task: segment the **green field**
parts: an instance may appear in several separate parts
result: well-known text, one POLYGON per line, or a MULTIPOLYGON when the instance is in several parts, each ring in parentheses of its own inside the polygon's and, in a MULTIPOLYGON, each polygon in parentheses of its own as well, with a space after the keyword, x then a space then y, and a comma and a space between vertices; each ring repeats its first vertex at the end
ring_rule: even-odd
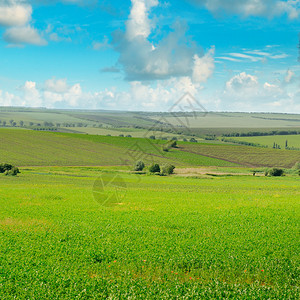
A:
POLYGON ((272 148, 274 144, 275 143, 279 145, 281 149, 284 149, 287 141, 288 145, 288 147, 293 148, 300 148, 300 135, 276 135, 272 136, 268 136, 248 137, 244 137, 232 138, 235 140, 240 141, 244 141, 252 143, 256 143, 258 144, 267 146, 272 148))
MULTIPOLYGON (((0 219, 0 299, 208 299, 299 299, 299 240, 297 236, 299 220, 299 177, 290 176, 279 178, 243 176, 200 178, 164 177, 143 175, 139 177, 124 173, 110 173, 122 176, 126 183, 126 190, 118 205, 110 208, 104 207, 93 198, 92 188, 96 178, 108 173, 102 168, 23 168, 19 177, 1 176, 0 219)), ((114 192, 112 187, 107 187, 106 193, 114 192)))
POLYGON ((66 133, 11 129, 0 129, 0 135, 1 139, 0 148, 0 155, 2 162, 10 162, 16 165, 23 166, 110 166, 127 165, 132 166, 136 160, 142 159, 148 163, 152 162, 169 163, 175 164, 175 166, 237 166, 260 167, 271 167, 275 166, 288 168, 293 166, 296 162, 300 161, 300 151, 290 151, 234 145, 200 143, 178 142, 178 148, 173 148, 168 152, 162 152, 162 145, 167 141, 135 138, 90 135, 66 133))

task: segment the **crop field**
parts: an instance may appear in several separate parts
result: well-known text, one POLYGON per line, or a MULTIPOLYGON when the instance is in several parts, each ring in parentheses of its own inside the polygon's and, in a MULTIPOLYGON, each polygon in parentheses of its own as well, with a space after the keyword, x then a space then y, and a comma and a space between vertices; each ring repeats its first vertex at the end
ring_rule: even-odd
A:
MULTIPOLYGON (((299 177, 291 176, 279 178, 244 176, 232 176, 205 178, 164 177, 144 175, 138 176, 101 168, 68 167, 22 168, 19 177, 1 176, 0 245, 0 299, 201 299, 237 298, 242 299, 299 299, 299 241, 297 237, 299 217, 299 177), (127 185, 116 206, 108 207, 102 206, 98 199, 93 197, 93 184, 97 177, 105 174, 120 175, 127 185)), ((114 192, 114 187, 106 186, 105 193, 114 192)))
POLYGON ((162 145, 167 141, 129 138, 123 137, 98 136, 77 134, 35 131, 28 130, 6 129, 0 129, 0 135, 1 139, 0 148, 0 156, 2 161, 8 161, 16 165, 23 166, 111 166, 127 165, 132 166, 136 160, 142 159, 148 162, 152 162, 171 163, 177 166, 193 166, 197 165, 208 166, 237 166, 237 164, 216 158, 207 157, 197 154, 182 151, 174 148, 169 152, 162 152, 162 145))
POLYGON ((200 144, 184 143, 180 146, 183 151, 187 151, 191 153, 212 157, 218 157, 218 159, 222 159, 237 163, 238 164, 248 166, 252 166, 269 167, 273 166, 280 167, 291 168, 295 163, 300 161, 300 151, 295 150, 284 150, 264 148, 236 145, 218 145, 200 144))
POLYGON ((202 143, 178 142, 178 148, 173 148, 168 152, 162 151, 162 146, 167 142, 160 140, 152 140, 137 138, 133 138, 65 133, 33 131, 29 130, 7 129, 0 129, 0 135, 1 139, 0 148, 0 153, 2 161, 7 161, 20 166, 91 166, 128 165, 132 166, 135 161, 139 159, 144 159, 147 163, 151 161, 165 163, 169 162, 178 166, 228 166, 271 167, 275 166, 288 168, 293 166, 296 162, 300 161, 300 151, 279 150, 236 145, 202 143))
MULTIPOLYGON (((251 128, 260 128, 293 127, 299 127, 300 123, 300 114, 274 114, 252 113, 224 113, 210 112, 205 115, 200 113, 199 115, 193 116, 193 114, 185 115, 180 116, 180 114, 173 116, 165 115, 164 120, 170 124, 175 125, 188 124, 188 127, 193 128, 244 128, 242 127, 251 128)), ((162 118, 160 116, 153 117, 158 120, 162 118)))
POLYGON ((287 140, 288 147, 293 148, 300 148, 300 135, 275 135, 273 136, 269 136, 249 137, 243 137, 233 138, 234 140, 241 141, 249 142, 267 146, 272 148, 274 144, 275 143, 281 147, 283 149, 285 148, 286 142, 287 140))

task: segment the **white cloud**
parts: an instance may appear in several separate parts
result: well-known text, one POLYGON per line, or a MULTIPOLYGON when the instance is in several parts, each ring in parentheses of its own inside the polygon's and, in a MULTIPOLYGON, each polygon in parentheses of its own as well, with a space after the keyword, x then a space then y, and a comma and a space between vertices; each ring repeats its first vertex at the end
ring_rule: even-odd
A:
POLYGON ((195 53, 194 60, 193 75, 192 77, 194 82, 206 82, 208 78, 212 76, 214 69, 214 57, 213 59, 214 53, 214 48, 211 49, 211 50, 202 57, 198 57, 197 53, 196 55, 195 53))
POLYGON ((135 38, 140 36, 144 38, 148 38, 149 34, 151 33, 151 29, 152 25, 151 22, 148 17, 148 13, 151 8, 157 6, 159 1, 155 0, 132 0, 132 6, 129 18, 127 22, 126 23, 126 38, 130 41, 131 41, 135 38))
POLYGON ((53 78, 45 81, 44 88, 47 91, 55 93, 63 93, 67 92, 69 88, 67 83, 67 79, 59 79, 53 78))
POLYGON ((41 46, 47 45, 47 41, 43 38, 42 38, 37 30, 38 29, 33 28, 29 25, 28 25, 24 27, 12 27, 6 30, 6 31, 3 36, 4 40, 8 42, 9 43, 17 45, 24 44, 29 44, 41 46))
POLYGON ((120 53, 119 60, 119 64, 124 68, 126 79, 130 81, 161 80, 165 80, 174 77, 188 76, 197 80, 201 80, 205 81, 211 74, 214 67, 213 54, 212 50, 202 58, 203 52, 193 41, 186 37, 187 27, 181 23, 177 22, 171 32, 161 40, 156 43, 151 42, 149 38, 154 26, 149 16, 149 10, 158 4, 158 0, 132 0, 132 6, 129 18, 126 24, 126 33, 118 31, 114 33, 112 45, 116 51, 120 53))
POLYGON ((23 26, 30 22, 32 13, 32 6, 21 1, 16 1, 12 0, 4 1, 2 0, 0 4, 0 26, 10 27, 11 26, 23 26))
POLYGON ((21 87, 22 92, 23 90, 24 105, 26 105, 32 107, 40 107, 44 104, 43 103, 40 92, 37 88, 36 83, 37 82, 30 81, 26 81, 23 87, 21 87))
POLYGON ((25 44, 30 44, 35 45, 42 46, 47 44, 46 39, 42 38, 37 29, 34 28, 29 24, 31 20, 32 14, 32 7, 27 1, 19 0, 2 0, 2 3, 0 3, 0 26, 5 26, 7 28, 3 35, 3 39, 7 42, 10 43, 9 47, 17 46, 21 46, 25 44))
POLYGON ((226 89, 231 92, 238 93, 256 89, 258 85, 258 78, 255 76, 249 75, 244 72, 241 73, 232 77, 226 84, 226 89))
POLYGON ((189 0, 192 2, 205 7, 210 11, 214 13, 224 13, 224 12, 232 14, 239 15, 243 17, 256 16, 271 18, 282 15, 286 14, 290 19, 297 19, 300 14, 300 4, 299 0, 289 0, 285 1, 279 0, 247 0, 243 1, 239 0, 230 0, 232 1, 224 0, 189 0))

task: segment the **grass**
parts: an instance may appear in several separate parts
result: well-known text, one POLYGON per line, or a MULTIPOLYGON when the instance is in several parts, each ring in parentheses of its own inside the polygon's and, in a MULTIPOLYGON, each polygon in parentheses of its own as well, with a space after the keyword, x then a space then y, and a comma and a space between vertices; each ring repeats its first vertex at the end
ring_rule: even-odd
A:
MULTIPOLYGON (((150 176, 146 175, 136 176, 102 168, 82 167, 70 168, 24 168, 17 178, 1 176, 0 245, 0 299, 9 299, 194 299, 230 298, 249 299, 299 299, 299 265, 297 227, 299 216, 299 177, 290 176, 279 178, 244 176, 216 177, 199 179, 191 178, 150 176), (126 183, 126 192, 119 205, 109 208, 104 207, 94 200, 92 192, 93 182, 104 172, 121 175, 126 183)), ((106 192, 113 191, 111 187, 107 187, 106 192)))

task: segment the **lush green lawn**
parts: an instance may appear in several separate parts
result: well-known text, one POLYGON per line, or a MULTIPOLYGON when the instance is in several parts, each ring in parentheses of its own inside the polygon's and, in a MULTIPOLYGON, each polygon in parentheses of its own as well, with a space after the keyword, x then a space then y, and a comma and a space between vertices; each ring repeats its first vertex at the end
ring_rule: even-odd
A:
MULTIPOLYGON (((210 179, 150 176, 146 175, 138 176, 124 173, 104 173, 103 168, 44 168, 23 169, 19 177, 0 176, 0 250, 0 299, 130 299, 212 299, 230 298, 249 299, 298 299, 299 257, 299 240, 298 236, 300 191, 299 186, 299 177, 285 177, 279 178, 244 176, 215 177, 210 179), (121 175, 127 186, 121 193, 119 204, 110 208, 101 206, 93 197, 93 185, 96 178, 103 174, 121 175)), ((113 192, 113 188, 109 187, 104 192, 113 192)))

